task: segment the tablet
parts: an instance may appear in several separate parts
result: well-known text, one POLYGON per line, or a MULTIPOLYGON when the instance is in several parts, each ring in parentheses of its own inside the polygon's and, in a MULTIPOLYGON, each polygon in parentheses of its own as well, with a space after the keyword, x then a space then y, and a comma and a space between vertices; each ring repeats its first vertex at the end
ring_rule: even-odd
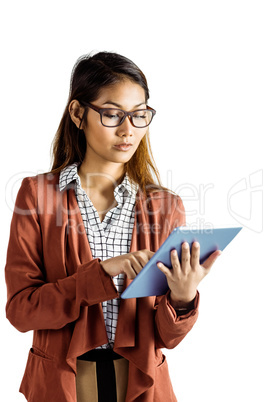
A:
POLYGON ((171 261, 170 254, 171 250, 176 249, 180 258, 182 243, 186 241, 191 245, 194 241, 198 241, 200 245, 200 265, 207 259, 210 254, 218 249, 222 251, 233 239, 240 231, 243 228, 241 227, 210 229, 201 229, 191 230, 185 227, 177 227, 172 231, 170 235, 140 272, 125 290, 120 297, 124 299, 132 298, 163 295, 168 291, 168 287, 166 277, 158 268, 156 264, 161 261, 165 265, 171 269, 171 261))

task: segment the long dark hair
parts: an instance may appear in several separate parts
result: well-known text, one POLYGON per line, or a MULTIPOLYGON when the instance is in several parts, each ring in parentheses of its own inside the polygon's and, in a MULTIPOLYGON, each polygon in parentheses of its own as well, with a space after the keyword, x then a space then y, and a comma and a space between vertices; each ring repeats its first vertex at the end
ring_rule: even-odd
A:
MULTIPOLYGON (((146 104, 149 98, 149 91, 146 78, 142 71, 132 61, 125 57, 116 53, 108 52, 100 52, 94 55, 85 55, 79 58, 74 66, 71 77, 69 98, 53 142, 52 155, 52 172, 56 173, 62 170, 66 166, 75 162, 82 162, 85 155, 87 146, 85 136, 82 130, 78 129, 72 120, 68 109, 71 101, 75 99, 83 104, 83 102, 90 103, 97 99, 101 90, 105 87, 121 82, 126 78, 138 84, 144 89, 146 104)), ((131 180, 139 184, 144 193, 148 188, 152 189, 161 187, 160 177, 153 158, 149 138, 148 129, 146 134, 141 141, 136 151, 130 160, 125 165, 125 169, 131 180)))

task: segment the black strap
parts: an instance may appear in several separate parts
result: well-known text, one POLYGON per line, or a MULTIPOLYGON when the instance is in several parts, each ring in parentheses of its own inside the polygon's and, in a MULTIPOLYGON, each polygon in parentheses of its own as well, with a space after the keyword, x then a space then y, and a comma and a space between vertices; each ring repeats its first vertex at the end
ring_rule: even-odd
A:
POLYGON ((115 373, 113 360, 105 361, 97 361, 96 364, 97 379, 98 391, 98 402, 117 402, 116 383, 115 373))

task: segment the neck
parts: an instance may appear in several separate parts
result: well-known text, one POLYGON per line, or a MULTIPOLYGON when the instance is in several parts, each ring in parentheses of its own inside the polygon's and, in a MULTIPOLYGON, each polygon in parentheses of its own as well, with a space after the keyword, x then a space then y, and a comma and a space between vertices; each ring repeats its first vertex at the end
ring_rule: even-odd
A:
POLYGON ((114 188, 122 181, 125 173, 124 164, 113 163, 105 164, 103 163, 101 167, 95 165, 89 161, 84 160, 78 169, 78 173, 81 179, 82 187, 89 189, 94 189, 101 193, 113 192, 114 188))

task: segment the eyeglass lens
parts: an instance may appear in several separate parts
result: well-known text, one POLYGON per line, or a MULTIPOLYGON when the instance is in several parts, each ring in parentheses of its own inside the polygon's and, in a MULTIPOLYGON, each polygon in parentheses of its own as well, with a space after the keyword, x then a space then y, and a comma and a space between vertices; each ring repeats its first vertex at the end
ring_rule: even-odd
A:
MULTIPOLYGON (((102 113, 102 124, 109 127, 115 127, 120 125, 125 115, 124 114, 121 110, 117 109, 110 109, 112 110, 107 110, 102 113)), ((136 111, 131 117, 132 124, 136 127, 140 128, 145 127, 149 125, 152 119, 153 115, 152 111, 148 110, 139 110, 141 111, 136 111)))

